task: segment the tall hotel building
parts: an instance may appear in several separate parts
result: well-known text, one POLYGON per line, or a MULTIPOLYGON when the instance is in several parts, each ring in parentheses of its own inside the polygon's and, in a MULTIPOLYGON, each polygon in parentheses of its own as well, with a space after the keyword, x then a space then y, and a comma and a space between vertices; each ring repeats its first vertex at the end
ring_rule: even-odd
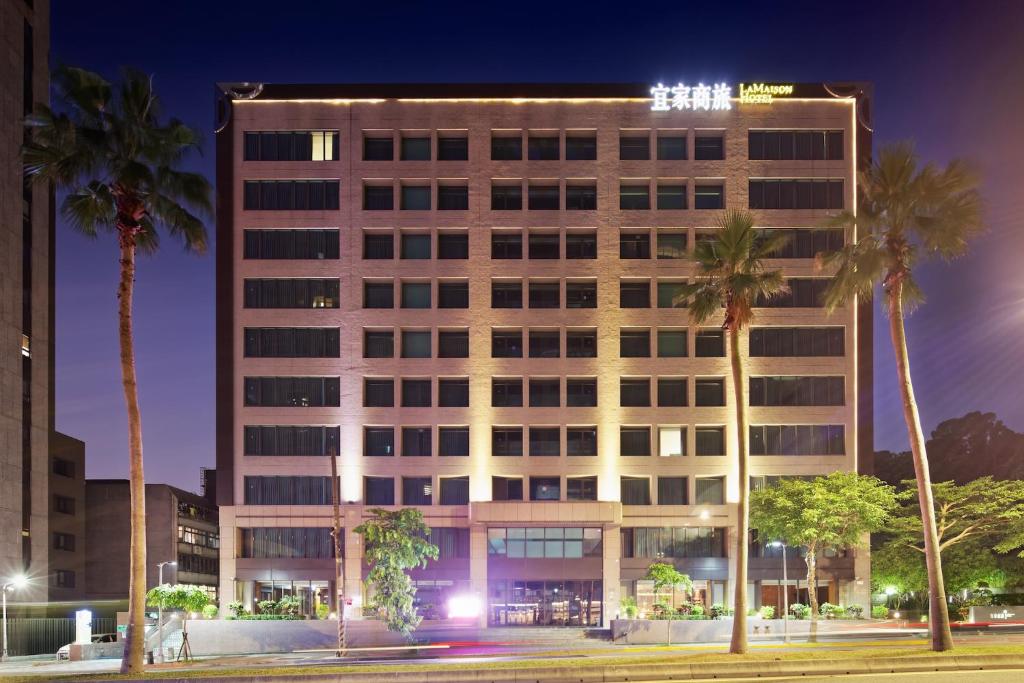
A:
MULTIPOLYGON (((734 400, 750 406, 752 487, 776 478, 871 468, 871 315, 869 307, 849 307, 828 316, 819 301, 828 277, 814 257, 857 237, 818 227, 829 214, 855 207, 856 171, 870 153, 868 98, 864 86, 809 84, 774 89, 732 86, 732 99, 653 99, 650 85, 305 85, 231 84, 218 89, 217 455, 221 534, 221 595, 248 603, 295 594, 311 614, 333 591, 329 455, 338 455, 344 522, 344 589, 357 619, 364 601, 361 539, 351 531, 376 507, 414 506, 424 513, 441 558, 413 574, 424 615, 442 614, 448 597, 473 593, 482 602, 481 624, 601 625, 617 615, 625 595, 649 607, 654 596, 643 574, 654 560, 670 561, 693 578, 696 593, 707 605, 731 602, 736 498, 734 400), (691 246, 714 232, 724 209, 750 208, 763 228, 788 232, 792 240, 771 262, 788 276, 791 293, 764 304, 742 342, 750 377, 747 397, 733 395, 722 330, 694 325, 675 293, 694 273, 691 246)), ((820 596, 835 603, 869 603, 867 550, 821 559, 820 596)), ((781 604, 782 564, 776 550, 753 543, 750 576, 755 604, 781 604)), ((789 577, 806 573, 799 552, 790 553, 789 577)), ((790 602, 807 593, 804 581, 789 580, 790 602)))

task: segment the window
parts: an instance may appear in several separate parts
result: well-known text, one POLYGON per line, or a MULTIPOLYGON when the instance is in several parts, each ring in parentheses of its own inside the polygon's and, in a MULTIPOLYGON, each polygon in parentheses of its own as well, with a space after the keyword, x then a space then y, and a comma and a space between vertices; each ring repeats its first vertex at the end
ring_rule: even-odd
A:
POLYGON ((438 403, 439 407, 469 407, 469 380, 466 378, 446 379, 441 377, 438 381, 439 386, 438 393, 438 403))
POLYGON ((843 228, 827 229, 809 229, 805 228, 797 229, 775 228, 760 231, 761 239, 773 235, 781 235, 788 239, 783 245, 769 254, 770 258, 794 259, 799 258, 815 258, 821 254, 826 254, 838 251, 844 247, 845 237, 843 228))
POLYGON ((340 296, 339 280, 327 278, 323 279, 245 278, 244 283, 244 307, 253 309, 264 308, 338 308, 340 296))
POLYGON ((657 210, 680 210, 687 209, 687 187, 685 183, 682 184, 659 184, 657 187, 657 210))
POLYGON ((394 477, 364 477, 364 502, 368 505, 378 505, 389 506, 395 504, 394 483, 394 477))
POLYGON ((244 161, 331 161, 339 159, 339 138, 338 131, 264 131, 256 132, 246 131, 244 135, 244 161))
POLYGON ((596 308, 597 300, 597 285, 596 281, 571 281, 566 283, 566 308, 596 308))
MULTIPOLYGON (((556 501, 560 500, 560 479, 557 477, 529 477, 530 501, 556 501)), ((539 532, 543 533, 547 530, 541 529, 528 529, 528 531, 539 532)))
POLYGON ((560 404, 560 380, 556 378, 554 379, 543 379, 531 378, 529 381, 529 403, 530 407, 558 407, 560 404))
POLYGON ((567 134, 565 142, 565 154, 566 160, 596 160, 597 156, 597 142, 596 135, 592 134, 567 134))
POLYGON ((243 480, 244 497, 243 502, 247 505, 330 505, 332 500, 331 478, 327 476, 245 476, 243 480))
POLYGON ((650 427, 620 427, 620 455, 625 456, 649 456, 651 452, 650 447, 650 427))
POLYGON ((500 136, 492 134, 491 143, 491 160, 522 160, 522 139, 520 135, 512 136, 500 136))
POLYGON ((529 253, 529 259, 560 259, 560 237, 558 233, 545 233, 531 232, 528 237, 529 253))
POLYGON ((523 456, 523 431, 521 427, 494 427, 492 430, 492 456, 523 456))
POLYGON ((560 194, 558 185, 530 185, 528 188, 528 210, 559 210, 560 206, 560 194))
POLYGON ((393 427, 364 427, 364 456, 371 457, 390 457, 395 455, 395 436, 393 427))
POLYGON ((74 515, 76 507, 74 498, 55 494, 53 499, 54 501, 54 511, 63 514, 74 515))
POLYGON ((724 151, 724 138, 720 135, 698 135, 695 137, 694 152, 694 156, 695 160, 722 160, 725 158, 724 151))
POLYGON ((363 258, 366 260, 385 260, 394 258, 394 239, 392 233, 365 232, 363 238, 363 258))
POLYGON ((650 233, 645 231, 640 233, 630 232, 621 232, 619 240, 620 259, 650 259, 650 233))
POLYGON ((437 259, 468 259, 468 234, 464 232, 460 233, 442 233, 438 234, 437 259))
POLYGON ((725 396, 724 379, 717 378, 713 379, 703 379, 699 378, 695 380, 695 406, 725 406, 725 396))
POLYGON ((438 358, 465 358, 469 357, 469 335, 468 330, 443 330, 438 332, 438 358))
POLYGON ((468 210, 468 186, 464 185, 439 185, 437 189, 438 195, 438 200, 437 204, 438 210, 468 210))
POLYGON ((293 328, 247 328, 243 329, 244 357, 251 358, 338 358, 340 353, 340 328, 315 328, 311 327, 293 328))
POLYGON ((496 211, 499 210, 522 210, 522 187, 518 184, 513 185, 505 184, 492 184, 491 193, 491 209, 496 211))
POLYGON ((529 333, 529 341, 530 347, 529 356, 532 358, 558 358, 560 355, 560 332, 557 330, 550 331, 546 330, 531 330, 529 333))
POLYGON ((431 209, 431 189, 429 185, 401 185, 401 210, 411 210, 426 211, 431 209))
POLYGON ((650 480, 645 477, 636 477, 622 476, 620 479, 620 491, 621 503, 624 505, 651 505, 650 490, 650 480))
POLYGON ((657 156, 658 160, 687 160, 687 139, 684 133, 672 135, 668 134, 658 136, 657 141, 657 156))
POLYGON ((491 237, 491 259, 522 259, 522 232, 515 232, 493 231, 491 237))
POLYGON ((363 202, 363 209, 368 211, 373 210, 391 210, 394 208, 393 197, 393 188, 389 185, 368 185, 364 185, 363 202))
POLYGON ((591 557, 598 558, 602 557, 601 528, 591 528, 531 527, 499 528, 492 527, 487 529, 488 539, 488 554, 517 559, 526 558, 547 558, 554 559, 591 557))
POLYGON ((429 427, 402 427, 402 457, 430 457, 432 454, 432 429, 429 427))
POLYGON ((491 308, 522 308, 522 283, 518 281, 511 282, 507 281, 492 281, 491 290, 491 308))
POLYGON ((597 456, 597 426, 588 426, 586 427, 567 427, 566 431, 567 447, 567 455, 572 456, 597 456))
POLYGON ((430 137, 401 137, 401 160, 406 161, 431 161, 431 142, 430 137))
MULTIPOLYGON (((469 505, 469 476, 460 476, 458 477, 443 477, 439 478, 440 490, 440 505, 469 505)), ((466 537, 464 544, 467 551, 462 557, 468 557, 468 529, 439 529, 436 531, 443 531, 451 533, 458 533, 463 532, 466 537)), ((432 530, 432 537, 434 534, 434 530, 432 530)))
POLYGON ((402 379, 401 383, 402 387, 402 407, 431 407, 431 379, 402 379))
POLYGON ((529 308, 560 308, 560 283, 556 281, 554 282, 535 282, 531 281, 529 284, 529 308))
POLYGON ((597 339, 595 330, 567 330, 566 335, 566 357, 573 358, 592 358, 597 357, 597 339))
POLYGON ((570 501, 597 501, 597 476, 586 476, 584 477, 567 477, 566 482, 566 499, 570 501))
POLYGON ((394 380, 389 378, 364 378, 364 407, 394 407, 394 380))
POLYGON ((492 407, 523 407, 523 387, 521 378, 492 378, 492 407))
POLYGON ((244 405, 250 407, 340 407, 340 379, 336 377, 244 377, 244 405))
POLYGON ((597 210, 597 190, 595 184, 579 185, 581 184, 567 184, 566 189, 566 210, 597 210))
POLYGON ((801 130, 787 131, 773 130, 767 131, 749 130, 748 135, 748 155, 750 160, 843 160, 844 154, 843 130, 801 130))
POLYGON ((382 309, 394 307, 394 287, 392 281, 384 282, 380 282, 364 281, 364 303, 363 307, 367 309, 382 309))
POLYGON ((685 357, 688 355, 687 348, 687 330, 663 330, 659 329, 657 333, 657 353, 658 357, 685 357))
POLYGON ((751 328, 750 333, 750 357, 802 357, 825 356, 843 357, 845 353, 844 327, 823 327, 821 328, 751 328))
POLYGON ((592 232, 567 232, 565 240, 566 242, 566 259, 596 259, 597 255, 597 243, 596 234, 592 232))
POLYGON ((683 476, 660 476, 657 478, 658 500, 658 505, 688 505, 687 484, 687 477, 683 476))
POLYGON ((689 298, 686 294, 685 290, 686 286, 685 282, 668 281, 670 282, 659 281, 657 284, 657 300, 658 308, 686 308, 689 298))
POLYGON ((756 307, 779 308, 820 308, 824 306, 824 296, 830 280, 825 278, 790 278, 786 281, 790 291, 778 294, 768 299, 759 298, 755 303, 756 307))
POLYGON ((719 329, 717 330, 698 330, 695 341, 695 357, 725 357, 725 344, 724 331, 719 329))
POLYGON ((556 457, 560 455, 560 428, 556 427, 529 427, 529 452, 531 457, 555 456, 556 457))
POLYGON ((796 456, 807 455, 813 456, 845 454, 845 425, 751 425, 750 430, 750 455, 796 456))
POLYGON ((621 531, 621 539, 622 557, 659 559, 668 558, 722 558, 726 556, 725 548, 726 528, 698 527, 623 527, 621 531))
POLYGON ((725 477, 698 477, 695 481, 695 504, 700 505, 721 505, 725 503, 725 477))
POLYGON ((687 432, 685 427, 673 426, 671 427, 660 427, 658 431, 659 437, 659 457, 680 457, 686 455, 687 445, 687 432))
POLYGON ((438 433, 439 455, 443 457, 469 457, 469 427, 438 427, 438 433))
POLYGON ((530 135, 528 138, 528 159, 532 161, 535 160, 560 160, 560 141, 558 135, 550 136, 538 136, 530 135))
POLYGON ((179 542, 200 547, 215 549, 219 548, 219 534, 194 527, 179 524, 177 528, 177 537, 179 542))
POLYGON ((771 179, 757 180, 751 179, 748 186, 749 198, 749 209, 799 209, 840 210, 844 208, 844 183, 842 179, 815 180, 807 179, 771 179))
POLYGON ((401 307, 408 309, 429 309, 431 306, 431 286, 429 282, 401 282, 401 307))
POLYGON ((636 330, 620 329, 620 357, 624 358, 641 357, 650 357, 650 330, 636 330))
POLYGON ((402 233, 400 238, 401 242, 401 259, 424 260, 431 258, 431 239, 429 234, 415 233, 402 233))
POLYGON ((240 529, 242 538, 240 557, 259 559, 330 559, 334 557, 334 541, 330 528, 290 527, 256 527, 240 529))
POLYGON ((292 426, 259 426, 245 425, 244 430, 244 456, 314 456, 337 455, 339 451, 340 430, 339 426, 316 426, 312 425, 292 426))
POLYGON ((339 210, 340 184, 338 180, 244 180, 243 208, 247 210, 339 210))
POLYGON ((647 281, 620 281, 620 308, 650 308, 650 283, 647 281))
POLYGON ((522 478, 515 478, 496 476, 492 476, 492 500, 497 501, 521 501, 523 498, 523 482, 522 478))
POLYGON ((52 468, 53 474, 69 478, 74 478, 76 473, 76 467, 74 461, 63 459, 64 458, 55 457, 52 462, 52 468))
POLYGON ((74 571, 58 569, 53 572, 53 586, 56 588, 74 588, 76 584, 76 575, 74 571))
POLYGON ((521 358, 523 353, 522 340, 522 330, 504 330, 492 329, 492 358, 521 358))
POLYGON ((620 133, 619 146, 619 156, 620 160, 650 160, 650 139, 648 134, 634 134, 620 133))
POLYGON ((646 378, 620 378, 620 407, 646 407, 650 406, 650 380, 646 378))
POLYGON ((597 380, 594 378, 567 378, 566 382, 567 392, 567 399, 566 403, 567 407, 597 407, 597 380))
POLYGON ((464 309, 469 307, 469 287, 468 282, 462 281, 442 281, 438 283, 438 308, 447 309, 464 309))
POLYGON ((463 136, 446 136, 438 136, 438 148, 437 157, 439 161, 463 161, 468 160, 468 138, 463 136))
POLYGON ((393 149, 393 137, 389 135, 387 136, 364 136, 363 161, 392 161, 394 156, 393 149))
POLYGON ((318 260, 339 258, 339 231, 335 229, 245 229, 243 235, 245 259, 281 260, 318 260))
POLYGON ((844 406, 844 376, 770 376, 768 377, 751 377, 749 382, 750 406, 844 406))
POLYGON ((53 549, 56 550, 74 551, 76 538, 73 534, 54 532, 52 537, 53 549))
POLYGON ((695 209, 725 209, 725 204, 724 185, 720 184, 697 184, 695 188, 695 209))
POLYGON ((363 358, 392 358, 394 355, 394 333, 390 330, 364 330, 364 345, 363 358))
POLYGON ((687 406, 687 380, 684 378, 659 378, 657 385, 659 407, 683 407, 687 406))
POLYGON ((431 358, 431 331, 427 330, 423 331, 413 331, 403 330, 401 334, 402 338, 401 358, 431 358))
POLYGON ((716 456, 725 455, 725 442, 724 427, 696 427, 695 432, 696 456, 716 456))
POLYGON ((620 210, 646 210, 650 209, 649 185, 645 184, 628 184, 624 183, 620 185, 620 210))

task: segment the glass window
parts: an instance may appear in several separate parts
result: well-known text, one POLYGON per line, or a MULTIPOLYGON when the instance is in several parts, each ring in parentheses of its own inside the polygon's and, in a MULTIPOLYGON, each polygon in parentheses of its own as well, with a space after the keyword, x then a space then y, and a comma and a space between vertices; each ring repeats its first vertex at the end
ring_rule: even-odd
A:
POLYGON ((401 233, 401 259, 431 259, 431 239, 429 234, 411 233, 401 233))
POLYGON ((724 379, 716 378, 712 379, 702 378, 695 379, 695 406, 725 406, 725 394, 724 379))
POLYGON ((491 193, 491 210, 522 210, 522 188, 520 184, 511 185, 507 184, 492 184, 491 193))
MULTIPOLYGON (((522 500, 523 488, 523 480, 519 478, 492 476, 492 500, 499 501, 522 500)), ((505 536, 504 529, 488 529, 489 543, 489 554, 503 554, 505 536)))
POLYGON ((725 342, 723 330, 698 330, 695 342, 695 355, 698 357, 725 357, 725 342))
POLYGON ((583 282, 577 281, 571 281, 566 283, 566 308, 597 308, 597 283, 594 281, 583 282))
POLYGON ((647 281, 620 281, 620 308, 650 308, 650 283, 647 281))
POLYGON ((366 232, 363 237, 363 258, 368 260, 373 259, 394 259, 394 240, 393 236, 390 232, 386 233, 366 232))
POLYGON ((431 407, 431 379, 402 379, 402 407, 431 407))
POLYGON ((301 260, 339 259, 339 231, 335 229, 247 229, 243 231, 244 251, 244 259, 276 260, 278 259, 301 260))
POLYGON ((530 135, 528 138, 528 160, 559 160, 560 156, 559 150, 560 146, 560 141, 558 135, 550 136, 539 136, 530 135))
POLYGON ((464 309, 469 307, 469 287, 468 282, 450 281, 442 281, 438 283, 438 307, 447 309, 452 308, 459 308, 464 309))
MULTIPOLYGON (((560 501, 560 481, 558 477, 529 477, 530 501, 560 501)), ((544 557, 544 553, 540 548, 542 543, 539 539, 535 542, 530 540, 531 535, 542 535, 546 529, 527 528, 527 557, 544 557), (530 552, 533 546, 534 551, 530 552), (534 542, 536 545, 531 546, 534 542)))
POLYGON ((530 457, 559 456, 561 451, 560 444, 560 429, 557 427, 530 427, 529 431, 530 457))
POLYGON ((649 456, 651 452, 650 449, 650 427, 620 427, 620 455, 625 456, 649 456))
POLYGON ((688 355, 687 350, 687 330, 658 330, 657 335, 658 352, 658 357, 685 357, 688 355))
POLYGON ((528 188, 528 206, 529 210, 559 210, 560 206, 560 193, 558 185, 530 185, 528 188))
POLYGON ((650 330, 636 330, 620 329, 620 357, 624 358, 633 357, 650 357, 650 330))
POLYGON ((650 488, 650 480, 645 477, 633 477, 623 476, 620 478, 621 496, 621 501, 623 505, 651 505, 650 488))
POLYGON ((369 407, 390 407, 394 405, 394 380, 389 378, 366 378, 364 381, 364 406, 369 407))
POLYGON ((439 185, 437 189, 438 197, 437 206, 438 210, 468 210, 468 187, 464 185, 439 185))
POLYGON ((658 431, 659 435, 659 457, 677 457, 686 455, 686 427, 672 426, 674 427, 660 427, 658 431))
POLYGON ((583 233, 579 232, 567 232, 565 240, 566 242, 566 259, 596 259, 597 255, 597 243, 596 234, 592 232, 583 233))
POLYGON ((392 358, 394 355, 394 335, 393 331, 389 330, 378 331, 374 330, 366 330, 364 333, 364 358, 392 358))
POLYGON ((385 186, 381 185, 365 185, 363 206, 364 210, 393 210, 393 188, 389 185, 385 186))
POLYGON ((567 427, 566 431, 567 441, 567 455, 572 456, 597 456, 597 426, 591 426, 589 427, 567 427))
POLYGON ((593 378, 567 378, 566 382, 567 390, 567 407, 593 407, 597 406, 597 380, 593 378))
POLYGON ((621 259, 646 259, 650 258, 650 232, 621 232, 619 240, 620 256, 621 259))
POLYGON ((392 136, 382 137, 365 136, 364 139, 364 161, 389 161, 393 160, 393 140, 392 136))
POLYGON ((596 160, 597 156, 597 142, 596 135, 567 134, 565 143, 566 149, 566 160, 596 160))
POLYGON ((492 407, 523 407, 523 386, 521 378, 492 378, 492 407))
POLYGON ((522 160, 522 140, 521 136, 500 136, 492 135, 491 142, 491 160, 522 160))
MULTIPOLYGON (((586 477, 567 477, 566 482, 566 499, 580 501, 597 501, 597 476, 588 476, 586 477)), ((570 540, 568 536, 566 542, 566 557, 582 557, 582 533, 579 538, 570 540)), ((566 531, 583 531, 566 529, 566 531)))
POLYGON ((430 210, 431 206, 431 190, 430 186, 424 185, 401 185, 401 210, 430 210))
POLYGON ((438 383, 438 403, 439 407, 469 407, 469 382, 467 378, 439 378, 438 383))
POLYGON ((468 234, 464 232, 462 233, 439 233, 438 238, 437 255, 438 259, 468 259, 468 234))
POLYGON ((429 427, 402 427, 402 457, 430 457, 432 454, 432 429, 429 427))
POLYGON ((560 380, 556 378, 554 379, 543 379, 531 378, 529 381, 529 393, 530 407, 558 407, 560 404, 560 380))
POLYGON ((687 380, 684 378, 659 378, 657 387, 658 395, 658 407, 685 407, 687 404, 687 380))
POLYGON ((421 331, 416 331, 402 330, 402 344, 401 357, 406 358, 431 358, 431 333, 429 330, 421 331))
POLYGON ((650 139, 648 134, 633 134, 621 133, 619 142, 620 152, 619 156, 621 160, 650 160, 650 139))
POLYGON ((394 429, 391 427, 364 427, 364 456, 371 457, 389 457, 395 455, 394 429))
POLYGON ((431 161, 431 141, 429 137, 403 137, 401 140, 401 159, 415 161, 431 161))
POLYGON ((522 233, 517 231, 516 232, 494 231, 491 235, 491 259, 522 259, 522 233))
POLYGON ((658 505, 688 505, 687 484, 687 478, 683 476, 659 476, 657 480, 658 492, 658 505))
POLYGON ((725 477, 698 477, 695 481, 695 504, 700 505, 722 505, 725 501, 725 477))
POLYGON ((724 160, 724 141, 722 135, 697 135, 695 139, 695 160, 724 160))
POLYGON ((695 430, 696 448, 696 455, 701 456, 714 456, 725 455, 725 442, 724 427, 697 427, 695 430))
POLYGON ((550 233, 530 232, 528 237, 529 259, 560 259, 560 235, 557 233, 550 233))
POLYGON ((650 201, 649 186, 645 184, 620 184, 620 210, 646 210, 650 209, 650 201))
POLYGON ((650 406, 650 380, 646 378, 634 379, 636 378, 620 378, 620 406, 625 407, 645 407, 650 406))
POLYGON ((531 282, 529 284, 529 308, 560 308, 560 282, 531 282))
POLYGON ((659 184, 657 187, 657 209, 662 210, 682 210, 687 208, 687 189, 685 184, 659 184))
POLYGON ((579 358, 583 357, 590 358, 597 357, 597 346, 596 331, 592 330, 570 330, 566 332, 566 357, 575 358, 579 358))
POLYGON ((468 330, 442 330, 438 332, 438 358, 469 358, 469 335, 468 330))
POLYGON ((687 140, 685 134, 678 135, 659 135, 657 139, 657 156, 659 160, 687 160, 687 140))
POLYGON ((522 337, 522 330, 502 330, 494 329, 492 332, 492 358, 521 358, 523 354, 522 337))
MULTIPOLYGON (((440 505, 469 505, 469 476, 461 476, 459 477, 442 477, 439 479, 440 487, 440 505)), ((465 531, 468 537, 468 530, 457 530, 460 531, 465 531)), ((466 544, 468 547, 468 538, 466 544)))
POLYGON ((566 210, 597 210, 597 192, 596 185, 590 184, 586 185, 574 184, 567 184, 566 189, 566 210))
POLYGON ((439 427, 438 430, 439 455, 443 457, 469 457, 469 427, 439 427))
POLYGON ((401 282, 401 308, 427 309, 431 307, 431 286, 429 282, 401 282))
POLYGON ((532 358, 558 358, 560 355, 560 332, 557 330, 531 330, 529 334, 530 349, 529 356, 532 358))
POLYGON ((657 286, 658 308, 686 308, 689 300, 685 293, 686 282, 671 282, 658 281, 657 286))
POLYGON ((523 456, 523 431, 521 427, 509 428, 500 428, 496 427, 492 429, 492 456, 523 456))
POLYGON ((438 152, 437 156, 439 161, 463 161, 468 160, 468 138, 463 136, 446 136, 438 136, 438 152))
POLYGON ((724 186, 721 184, 697 184, 695 190, 695 209, 724 209, 725 205, 724 186))

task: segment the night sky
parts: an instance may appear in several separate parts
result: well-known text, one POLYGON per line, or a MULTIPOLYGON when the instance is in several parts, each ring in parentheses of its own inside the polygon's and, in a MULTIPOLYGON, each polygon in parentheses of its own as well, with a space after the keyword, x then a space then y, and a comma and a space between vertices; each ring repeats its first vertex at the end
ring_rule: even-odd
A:
MULTIPOLYGON (((940 421, 973 410, 995 411, 1010 427, 1023 432, 1024 244, 1024 1, 888 2, 624 3, 411 3, 151 1, 125 4, 53 0, 52 62, 79 65, 113 77, 121 64, 153 73, 166 110, 204 132, 206 155, 189 163, 213 179, 213 84, 218 81, 315 82, 614 82, 867 80, 875 83, 875 144, 914 138, 922 158, 942 163, 960 155, 971 159, 983 174, 988 230, 965 259, 924 268, 919 276, 930 301, 908 319, 911 362, 926 433, 940 421)), ((159 255, 139 261, 135 320, 147 480, 197 489, 200 467, 214 465, 214 257, 186 255, 167 238, 159 255)), ((57 221, 56 424, 59 430, 87 441, 88 477, 127 477, 127 440, 116 331, 117 243, 111 238, 90 242, 57 221)), ((876 314, 875 355, 876 449, 907 449, 885 317, 876 314)))

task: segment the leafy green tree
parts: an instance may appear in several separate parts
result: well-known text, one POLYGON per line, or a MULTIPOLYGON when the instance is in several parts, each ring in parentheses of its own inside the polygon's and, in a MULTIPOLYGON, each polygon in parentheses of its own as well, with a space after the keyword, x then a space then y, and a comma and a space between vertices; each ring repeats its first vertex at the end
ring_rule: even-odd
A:
POLYGON ((365 559, 372 565, 366 581, 374 586, 373 604, 389 629, 409 638, 421 620, 413 605, 416 589, 407 573, 409 569, 427 566, 428 560, 437 560, 438 548, 426 539, 430 529, 424 522, 422 512, 411 507, 392 511, 376 508, 369 511, 373 517, 353 530, 363 538, 365 559))
POLYGON ((928 164, 921 167, 911 145, 904 143, 882 148, 877 161, 860 175, 857 214, 846 210, 831 222, 845 228, 858 239, 824 260, 837 269, 826 293, 826 306, 830 311, 853 301, 870 299, 875 285, 882 284, 906 425, 914 464, 929 579, 931 649, 942 652, 953 647, 943 583, 927 451, 911 377, 904 321, 905 311, 924 300, 912 272, 923 256, 938 256, 948 260, 964 254, 969 238, 982 229, 981 206, 976 179, 961 160, 954 160, 942 170, 928 164))
POLYGON ((840 471, 812 479, 782 478, 777 483, 754 492, 751 497, 751 522, 762 542, 780 541, 789 546, 801 546, 806 548, 807 581, 813 634, 819 612, 816 591, 817 557, 820 552, 830 550, 837 551, 859 546, 866 535, 883 528, 896 506, 894 489, 875 478, 851 472, 840 471))
MULTIPOLYGON (((185 641, 187 642, 187 623, 190 615, 203 613, 205 609, 211 602, 209 595, 205 589, 199 586, 187 584, 162 584, 150 590, 146 595, 146 604, 157 605, 164 609, 178 609, 183 611, 182 629, 185 641)), ((190 658, 184 642, 181 649, 185 652, 186 659, 190 658)))
POLYGON ((659 604, 659 595, 662 590, 667 589, 671 591, 680 590, 690 592, 693 586, 692 581, 688 575, 680 572, 672 564, 661 562, 654 562, 648 568, 644 578, 653 582, 654 598, 655 604, 659 604))
POLYGON ((122 383, 128 415, 130 471, 130 563, 128 625, 121 672, 137 674, 143 669, 145 586, 146 582, 145 499, 141 418, 138 397, 132 314, 137 252, 154 253, 158 246, 158 225, 192 251, 203 252, 207 244, 206 230, 200 216, 211 214, 211 188, 204 176, 179 169, 185 155, 199 148, 198 133, 176 119, 161 123, 159 102, 150 77, 135 71, 127 71, 117 89, 96 73, 67 66, 56 71, 53 80, 61 112, 40 104, 26 120, 31 136, 23 151, 26 176, 67 192, 60 211, 70 224, 89 238, 110 232, 118 237, 120 280, 117 292, 122 383))
POLYGON ((746 211, 733 210, 722 214, 720 228, 711 239, 696 242, 693 257, 697 265, 695 282, 682 288, 691 318, 699 325, 724 314, 722 329, 728 332, 737 444, 737 480, 739 491, 737 506, 737 542, 735 552, 737 567, 734 598, 734 618, 729 653, 743 654, 748 650, 747 625, 747 542, 749 515, 749 456, 746 385, 740 340, 741 331, 751 322, 757 302, 784 292, 788 288, 780 270, 765 270, 763 261, 785 243, 785 237, 755 229, 753 215, 746 211))

